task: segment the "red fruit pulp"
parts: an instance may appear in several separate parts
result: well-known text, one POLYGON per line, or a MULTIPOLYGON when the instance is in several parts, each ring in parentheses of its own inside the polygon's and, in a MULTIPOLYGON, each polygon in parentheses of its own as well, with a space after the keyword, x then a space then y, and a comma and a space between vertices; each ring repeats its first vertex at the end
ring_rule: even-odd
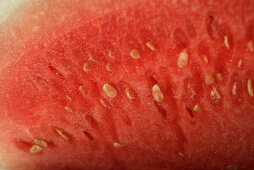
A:
MULTIPOLYGON (((8 53, 1 66, 0 81, 1 124, 0 147, 3 165, 10 169, 24 170, 33 169, 164 169, 230 169, 238 167, 240 169, 252 169, 254 158, 253 116, 254 106, 253 90, 254 72, 254 55, 253 50, 254 28, 254 2, 250 0, 242 2, 234 1, 195 1, 145 0, 120 2, 112 0, 103 2, 99 1, 84 2, 80 1, 68 2, 43 2, 35 1, 34 6, 26 5, 24 9, 26 27, 9 22, 17 36, 22 38, 19 43, 6 36, 4 40, 15 45, 13 51, 8 53), (39 9, 35 16, 28 15, 39 9)), ((10 50, 12 46, 4 45, 10 50)))

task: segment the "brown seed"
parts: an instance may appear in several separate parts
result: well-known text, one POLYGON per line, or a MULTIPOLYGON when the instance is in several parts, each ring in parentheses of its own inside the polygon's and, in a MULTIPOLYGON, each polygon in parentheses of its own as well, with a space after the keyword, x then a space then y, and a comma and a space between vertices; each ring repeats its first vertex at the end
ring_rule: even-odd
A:
POLYGON ((34 144, 35 144, 41 147, 46 148, 48 146, 46 141, 45 141, 41 139, 34 139, 34 144))
POLYGON ((196 104, 193 109, 193 111, 198 112, 202 111, 201 110, 201 106, 198 104, 196 104))
POLYGON ((55 128, 55 130, 59 136, 63 138, 63 139, 67 141, 67 139, 68 141, 70 137, 69 136, 64 130, 57 128, 55 128))
POLYGON ((217 100, 221 99, 221 96, 215 87, 213 87, 213 88, 210 94, 211 94, 212 98, 217 100))
POLYGON ((223 75, 221 73, 217 73, 216 75, 216 79, 219 81, 222 81, 223 79, 223 75))
POLYGON ((254 50, 254 45, 253 41, 249 41, 247 44, 247 49, 248 47, 249 51, 253 52, 254 50))
POLYGON ((38 145, 32 145, 32 147, 30 147, 29 152, 33 154, 35 154, 40 152, 44 149, 40 146, 38 145))
POLYGON ((120 143, 116 142, 113 143, 115 144, 113 144, 115 149, 120 149, 122 146, 120 143))
POLYGON ((125 89, 125 93, 128 99, 130 100, 134 100, 135 98, 133 93, 131 89, 127 87, 125 89))
POLYGON ((182 51, 179 55, 178 59, 178 63, 177 63, 179 68, 181 68, 185 67, 188 63, 188 54, 186 49, 182 51))
POLYGON ((131 50, 129 54, 130 54, 130 56, 134 59, 139 59, 141 57, 139 51, 136 49, 132 49, 134 50, 131 50))
POLYGON ((237 67, 240 68, 241 68, 243 61, 244 60, 240 59, 237 64, 237 67))
POLYGON ((107 96, 111 98, 113 98, 117 96, 117 91, 114 87, 107 83, 105 85, 104 83, 103 89, 107 96))
POLYGON ((150 50, 155 51, 156 50, 154 46, 151 42, 147 42, 146 45, 150 50))
POLYGON ((69 112, 72 113, 74 113, 73 109, 71 107, 67 106, 65 106, 64 109, 69 112))
POLYGON ((232 91, 231 91, 234 96, 238 95, 237 94, 237 84, 238 83, 234 82, 232 87, 232 91))
POLYGON ((224 44, 227 49, 230 49, 229 41, 227 36, 224 36, 224 44))
POLYGON ((154 99, 158 102, 162 101, 164 98, 164 96, 159 86, 157 84, 152 87, 152 92, 154 99))
POLYGON ((84 72, 89 72, 91 70, 90 65, 90 64, 86 62, 85 64, 84 62, 83 69, 84 72))
POLYGON ((248 79, 247 84, 247 88, 249 96, 253 97, 254 96, 254 92, 253 88, 252 81, 251 79, 248 79))
POLYGON ((207 65, 209 61, 208 62, 208 58, 205 54, 204 57, 204 61, 207 65))
POLYGON ((214 83, 214 79, 211 75, 207 74, 205 77, 205 84, 209 85, 214 83))

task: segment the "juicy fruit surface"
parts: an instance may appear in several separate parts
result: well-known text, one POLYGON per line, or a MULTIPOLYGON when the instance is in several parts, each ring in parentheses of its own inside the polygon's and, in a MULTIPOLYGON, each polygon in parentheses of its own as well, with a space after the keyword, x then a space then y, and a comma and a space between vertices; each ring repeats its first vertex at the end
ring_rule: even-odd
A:
MULTIPOLYGON (((0 148, 3 161, 7 168, 20 170, 39 169, 181 169, 254 169, 254 138, 253 134, 254 106, 253 88, 254 84, 254 54, 253 50, 254 32, 254 2, 250 0, 244 1, 189 1, 151 0, 118 2, 113 0, 102 3, 95 1, 95 8, 102 10, 96 16, 94 11, 84 12, 82 16, 75 16, 76 19, 87 18, 73 25, 69 24, 50 37, 50 32, 42 30, 35 42, 26 42, 27 50, 22 49, 22 55, 17 57, 1 70, 0 84, 1 120, 1 135, 0 148)), ((56 0, 52 6, 57 8, 59 4, 56 0)), ((51 21, 45 17, 40 23, 51 21)), ((61 16, 60 14, 50 14, 46 12, 46 15, 61 16)))

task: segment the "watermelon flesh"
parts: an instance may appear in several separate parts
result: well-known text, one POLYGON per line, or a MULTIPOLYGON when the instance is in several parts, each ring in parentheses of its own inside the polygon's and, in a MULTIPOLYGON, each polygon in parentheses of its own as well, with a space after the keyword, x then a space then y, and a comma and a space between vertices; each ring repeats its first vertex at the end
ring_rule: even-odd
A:
POLYGON ((254 169, 254 137, 253 133, 254 107, 253 89, 254 85, 254 23, 254 1, 250 0, 242 1, 196 1, 144 0, 119 2, 114 0, 100 1, 70 1, 52 2, 36 1, 24 3, 20 11, 16 11, 0 28, 6 33, 1 38, 3 49, 0 54, 7 56, 1 58, 0 87, 1 131, 0 150, 1 166, 9 170, 45 170, 50 169, 63 170, 152 169, 150 170, 205 169, 254 169), (16 19, 22 14, 22 18, 16 19))

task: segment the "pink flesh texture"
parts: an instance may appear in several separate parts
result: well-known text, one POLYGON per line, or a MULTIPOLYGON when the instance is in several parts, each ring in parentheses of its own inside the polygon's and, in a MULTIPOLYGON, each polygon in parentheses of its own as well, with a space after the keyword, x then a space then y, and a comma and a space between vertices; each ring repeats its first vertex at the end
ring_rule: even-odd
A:
POLYGON ((248 79, 254 79, 254 61, 253 52, 246 50, 246 43, 254 37, 251 22, 254 18, 254 5, 252 1, 241 2, 233 1, 197 2, 190 5, 179 2, 175 4, 168 0, 148 1, 126 1, 120 5, 118 1, 90 2, 83 6, 78 6, 82 1, 68 2, 55 2, 45 3, 44 14, 36 14, 38 23, 42 27, 39 33, 31 33, 34 23, 30 14, 42 7, 39 1, 31 11, 29 6, 25 7, 24 27, 19 25, 13 26, 13 19, 3 29, 11 28, 21 40, 14 43, 15 37, 5 36, 3 41, 7 54, 1 65, 0 85, 1 121, 0 149, 4 164, 11 169, 56 169, 176 169, 186 167, 196 169, 224 169, 230 164, 234 164, 243 169, 253 169, 254 138, 253 140, 254 99, 247 94, 246 85, 248 79), (34 138, 45 139, 49 146, 40 153, 31 155, 28 151, 34 138), (178 54, 186 48, 189 55, 189 65, 181 70, 177 65, 178 54), (204 85, 204 74, 214 75, 220 71, 225 79, 212 85, 204 85), (110 83, 117 89, 118 95, 113 100, 106 96, 102 89, 104 83, 110 83), (165 97, 159 104, 154 101, 151 90, 154 83, 159 85, 165 97), (242 84, 237 92, 237 100, 231 95, 232 82, 237 80, 242 84), (222 97, 219 101, 211 100, 210 91, 215 85, 222 97), (67 5, 74 15, 55 24, 65 10, 67 5), (140 51, 141 58, 137 61, 131 58, 128 52, 134 48, 140 51), (190 114, 187 108, 192 108, 196 103, 200 103, 202 111, 194 115, 190 114), (54 131, 56 127, 64 130, 69 135, 69 140, 64 140, 54 131), (125 94, 125 87, 129 87, 134 92, 135 100, 129 101, 125 94), (188 88, 190 83, 197 92, 197 96, 191 99, 188 88), (91 63, 91 71, 86 74, 83 70, 84 61, 91 63), (225 48, 223 39, 225 35, 229 37, 230 49, 225 48), (150 40, 154 45, 157 51, 152 51, 145 45, 150 40), (119 142, 124 146, 117 150, 113 146, 113 142, 119 142), (110 108, 102 107, 100 99, 106 100, 110 108), (244 63, 241 69, 237 68, 238 59, 243 59, 244 63), (112 72, 106 71, 106 63, 112 63, 112 72), (209 64, 205 64, 201 56, 205 54, 209 59, 209 64), (82 94, 78 89, 82 84, 87 89, 82 94), (73 113, 64 110, 66 106, 72 108, 73 113), (208 22, 213 15, 215 22, 208 22), (51 9, 61 8, 58 13, 51 9), (94 3, 94 9, 87 8, 94 3), (65 95, 72 97, 71 102, 65 95), (91 54, 96 61, 91 61, 91 54), (245 13, 237 14, 244 9, 245 13), (109 57, 110 50, 113 57, 109 57), (184 157, 178 155, 182 153, 184 157))

